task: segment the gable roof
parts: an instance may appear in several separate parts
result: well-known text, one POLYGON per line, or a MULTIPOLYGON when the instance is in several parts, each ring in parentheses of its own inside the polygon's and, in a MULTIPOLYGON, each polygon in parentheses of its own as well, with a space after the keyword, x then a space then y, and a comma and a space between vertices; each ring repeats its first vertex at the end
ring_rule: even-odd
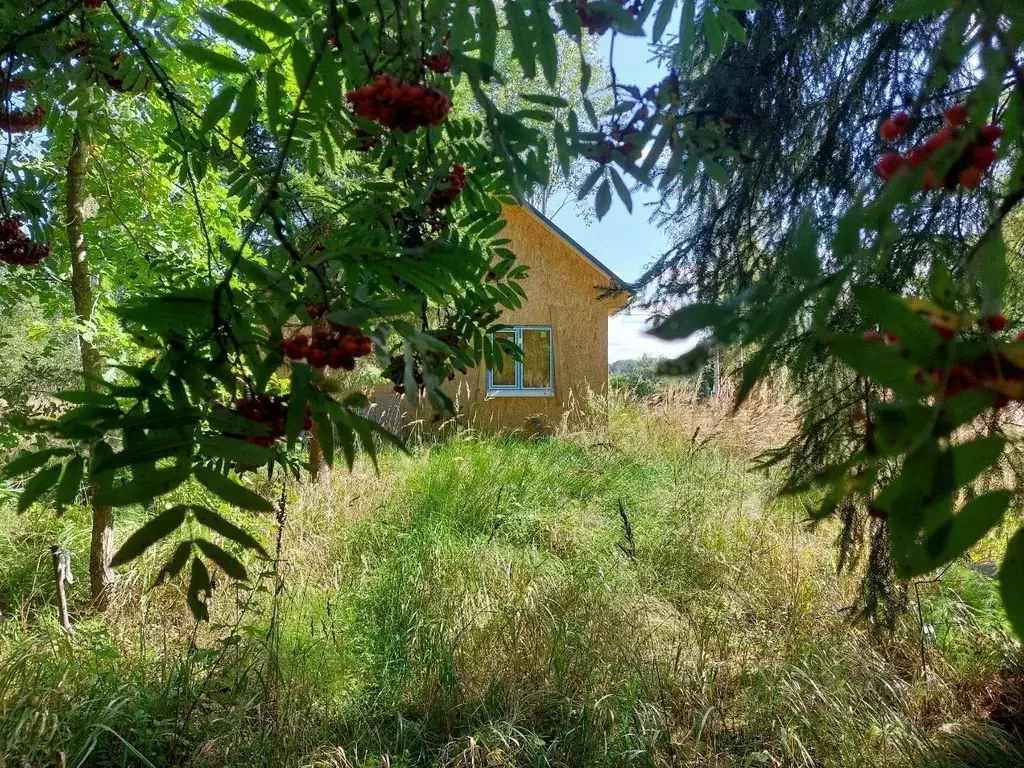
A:
POLYGON ((628 284, 581 245, 555 224, 528 201, 523 201, 522 207, 544 226, 551 231, 561 239, 582 258, 588 262, 595 268, 609 279, 614 287, 632 295, 634 292, 628 284))

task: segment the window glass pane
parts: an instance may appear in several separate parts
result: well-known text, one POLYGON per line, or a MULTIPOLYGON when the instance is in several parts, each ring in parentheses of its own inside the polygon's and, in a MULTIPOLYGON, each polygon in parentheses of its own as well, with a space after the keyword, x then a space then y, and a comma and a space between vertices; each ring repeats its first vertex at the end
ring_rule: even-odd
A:
POLYGON ((547 329, 523 329, 522 334, 523 360, 523 388, 547 389, 552 387, 551 376, 551 331, 547 329))
MULTIPOLYGON (((502 366, 500 371, 495 368, 492 371, 492 385, 497 386, 515 386, 516 382, 516 362, 512 356, 506 351, 502 351, 502 366)), ((511 330, 495 332, 493 336, 495 342, 504 341, 515 344, 515 332, 511 330)))

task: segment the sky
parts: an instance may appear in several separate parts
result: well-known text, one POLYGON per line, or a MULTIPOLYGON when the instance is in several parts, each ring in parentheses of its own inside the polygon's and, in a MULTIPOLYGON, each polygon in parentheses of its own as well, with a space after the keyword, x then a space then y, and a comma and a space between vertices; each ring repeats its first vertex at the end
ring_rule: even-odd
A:
MULTIPOLYGON (((669 246, 669 242, 658 228, 647 220, 647 210, 644 203, 653 201, 656 196, 653 192, 638 191, 633 194, 633 214, 629 213, 615 194, 611 209, 600 222, 594 216, 584 217, 572 202, 559 208, 559 201, 549 202, 549 215, 556 224, 620 277, 630 282, 638 278, 646 265, 669 246)), ((623 312, 611 317, 609 323, 609 362, 640 357, 644 354, 673 357, 684 353, 692 344, 685 342, 666 343, 646 334, 647 318, 644 314, 623 312)), ((638 85, 641 89, 662 79, 666 73, 649 59, 646 38, 619 36, 615 43, 615 68, 618 82, 638 85)), ((602 53, 607 60, 611 36, 606 34, 601 41, 602 53)), ((677 20, 669 23, 670 30, 677 20)))

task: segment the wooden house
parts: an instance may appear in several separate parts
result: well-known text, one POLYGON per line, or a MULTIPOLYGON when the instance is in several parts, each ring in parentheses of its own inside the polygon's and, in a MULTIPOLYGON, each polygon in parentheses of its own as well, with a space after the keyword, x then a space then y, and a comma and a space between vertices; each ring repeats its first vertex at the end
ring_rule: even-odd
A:
MULTIPOLYGON (((485 431, 515 430, 540 431, 557 425, 568 411, 592 395, 604 396, 608 383, 608 316, 624 307, 630 296, 626 283, 531 205, 507 207, 504 214, 508 224, 502 232, 520 262, 530 267, 528 277, 521 282, 527 296, 520 309, 506 311, 500 320, 510 328, 500 333, 516 341, 524 353, 521 363, 507 357, 500 371, 478 367, 447 384, 460 418, 485 431)), ((376 417, 393 426, 404 407, 394 399, 378 394, 375 400, 376 417)), ((404 413, 403 421, 417 420, 404 413)))

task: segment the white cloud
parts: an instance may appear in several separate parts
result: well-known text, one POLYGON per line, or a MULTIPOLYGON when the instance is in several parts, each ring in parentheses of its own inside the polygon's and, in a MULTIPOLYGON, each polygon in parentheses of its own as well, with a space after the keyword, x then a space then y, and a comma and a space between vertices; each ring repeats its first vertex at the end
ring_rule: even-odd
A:
POLYGON ((650 328, 649 315, 637 312, 624 312, 612 316, 609 320, 609 362, 625 359, 636 359, 645 354, 661 357, 677 357, 693 347, 696 342, 692 338, 686 341, 668 342, 662 341, 645 333, 650 328))

